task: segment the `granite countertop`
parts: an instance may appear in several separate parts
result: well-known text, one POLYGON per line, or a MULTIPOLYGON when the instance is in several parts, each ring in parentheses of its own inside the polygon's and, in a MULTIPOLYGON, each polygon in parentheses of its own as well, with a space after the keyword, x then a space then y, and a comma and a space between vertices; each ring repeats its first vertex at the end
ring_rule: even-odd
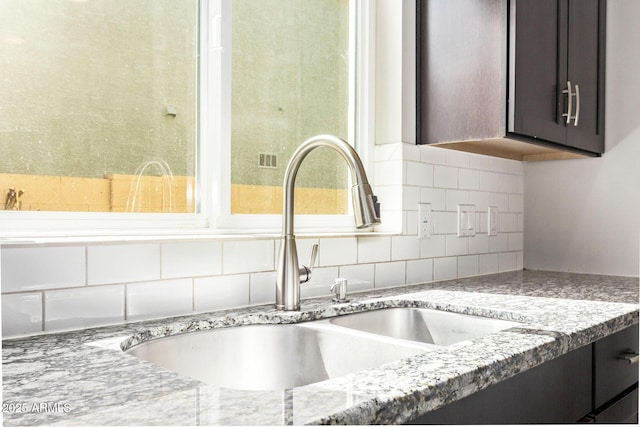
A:
POLYGON ((638 322, 639 279, 633 278, 549 272, 520 271, 465 279, 379 290, 352 295, 349 304, 335 304, 324 298, 303 301, 301 312, 277 312, 270 305, 8 340, 3 341, 3 420, 5 425, 268 425, 341 423, 348 424, 402 423, 480 390, 638 322), (523 325, 466 342, 455 344, 367 370, 292 389, 273 391, 251 391, 224 389, 184 377, 123 353, 120 348, 151 339, 190 331, 257 323, 293 323, 378 308, 403 306, 422 307, 515 320, 523 325))

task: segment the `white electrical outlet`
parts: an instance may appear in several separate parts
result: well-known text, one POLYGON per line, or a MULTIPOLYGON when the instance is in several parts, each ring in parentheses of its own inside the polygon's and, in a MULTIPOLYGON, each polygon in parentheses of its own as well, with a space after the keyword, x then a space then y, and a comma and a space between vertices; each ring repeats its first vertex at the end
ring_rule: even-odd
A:
POLYGON ((457 235, 460 237, 475 236, 475 226, 476 218, 475 205, 459 204, 458 207, 457 235))
POLYGON ((425 239, 431 237, 432 221, 432 216, 431 205, 428 203, 418 203, 418 239, 425 239))
POLYGON ((498 233, 498 208, 494 206, 488 206, 487 223, 487 234, 490 236, 496 236, 498 233))

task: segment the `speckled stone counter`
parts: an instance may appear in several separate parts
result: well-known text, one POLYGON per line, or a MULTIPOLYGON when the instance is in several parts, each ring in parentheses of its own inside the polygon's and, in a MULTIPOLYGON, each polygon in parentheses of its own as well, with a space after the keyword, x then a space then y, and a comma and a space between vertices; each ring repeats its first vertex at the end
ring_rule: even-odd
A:
POLYGON ((3 425, 290 425, 336 423, 353 424, 402 423, 480 390, 638 322, 639 280, 634 278, 541 272, 522 271, 480 277, 373 291, 351 296, 351 303, 333 305, 327 297, 304 301, 301 312, 284 313, 267 306, 225 311, 3 341, 3 425), (459 343, 367 370, 292 389, 273 391, 245 391, 220 388, 178 375, 124 353, 121 349, 155 338, 193 331, 260 323, 294 323, 380 308, 406 306, 431 308, 518 321, 521 326, 490 334, 470 342, 459 343))

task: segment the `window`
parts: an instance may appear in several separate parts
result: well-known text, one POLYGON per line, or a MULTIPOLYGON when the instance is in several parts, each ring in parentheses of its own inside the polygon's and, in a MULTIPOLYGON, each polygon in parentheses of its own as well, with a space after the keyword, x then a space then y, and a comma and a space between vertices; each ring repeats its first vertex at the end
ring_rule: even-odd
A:
MULTIPOLYGON (((295 148, 307 138, 320 134, 333 134, 348 140, 349 74, 349 0, 233 0, 232 6, 231 149, 231 214, 281 213, 281 190, 285 167, 295 148), (269 166, 260 163, 260 155, 270 158, 269 166)), ((347 212, 346 169, 336 153, 329 150, 316 150, 303 165, 297 180, 299 212, 334 214, 347 212)))
MULTIPOLYGON (((202 228, 207 226, 247 228, 247 215, 254 217, 252 228, 276 227, 281 207, 281 186, 286 164, 295 147, 311 136, 328 132, 353 142, 360 136, 366 141, 365 124, 359 128, 355 119, 361 99, 355 84, 364 70, 356 66, 362 41, 362 0, 142 0, 49 0, 45 3, 16 0, 0 2, 0 89, 3 94, 0 110, 5 119, 0 125, 0 194, 5 211, 1 215, 17 227, 47 228, 57 220, 61 227, 113 228, 134 227, 202 228)), ((314 151, 303 165, 297 180, 296 213, 333 214, 338 222, 348 213, 347 169, 336 153, 322 149, 314 151)))
MULTIPOLYGON (((223 165, 229 164, 229 170, 220 170, 218 187, 229 192, 220 196, 217 226, 224 228, 242 228, 279 229, 282 204, 282 182, 286 165, 294 150, 306 139, 319 134, 334 134, 354 144, 365 161, 368 136, 368 63, 367 43, 369 6, 371 2, 351 0, 234 0, 222 3, 221 16, 231 16, 228 33, 222 32, 221 60, 223 77, 226 62, 230 90, 228 105, 222 104, 222 116, 230 116, 228 130, 220 132, 221 147, 230 147, 229 152, 223 152, 223 165)), ((305 228, 353 229, 353 220, 350 214, 347 166, 337 153, 327 149, 319 149, 312 152, 302 165, 296 181, 295 213, 302 214, 296 223, 305 228)))
POLYGON ((196 168, 198 69, 198 2, 194 0, 176 2, 168 0, 59 0, 35 1, 7 0, 0 3, 0 67, 1 114, 3 118, 0 124, 0 186, 4 209, 31 211, 122 212, 195 212, 194 179, 196 168))

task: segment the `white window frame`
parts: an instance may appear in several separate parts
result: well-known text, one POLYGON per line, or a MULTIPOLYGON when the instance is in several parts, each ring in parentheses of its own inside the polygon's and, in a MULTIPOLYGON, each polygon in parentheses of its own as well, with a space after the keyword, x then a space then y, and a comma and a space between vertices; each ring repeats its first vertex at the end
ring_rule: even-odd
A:
MULTIPOLYGON (((67 212, 0 211, 0 238, 57 238, 63 241, 67 238, 112 240, 122 236, 136 235, 149 238, 156 236, 243 234, 269 234, 281 231, 282 215, 230 215, 230 110, 231 90, 229 82, 231 73, 230 48, 231 33, 229 13, 232 0, 202 0, 200 18, 200 65, 198 151, 196 180, 199 193, 197 200, 200 212, 179 214, 168 213, 158 214, 97 212, 93 213, 67 212)), ((358 82, 355 96, 350 100, 349 141, 354 141, 373 185, 373 164, 372 160, 374 127, 374 115, 375 59, 374 54, 375 0, 352 0, 352 8, 356 7, 360 13, 350 13, 352 28, 358 28, 358 34, 351 30, 349 52, 356 52, 357 58, 351 61, 349 76, 351 88, 358 82), (353 26, 355 18, 359 20, 358 25, 353 26)), ((352 215, 297 215, 296 220, 296 232, 356 232, 352 215)))

